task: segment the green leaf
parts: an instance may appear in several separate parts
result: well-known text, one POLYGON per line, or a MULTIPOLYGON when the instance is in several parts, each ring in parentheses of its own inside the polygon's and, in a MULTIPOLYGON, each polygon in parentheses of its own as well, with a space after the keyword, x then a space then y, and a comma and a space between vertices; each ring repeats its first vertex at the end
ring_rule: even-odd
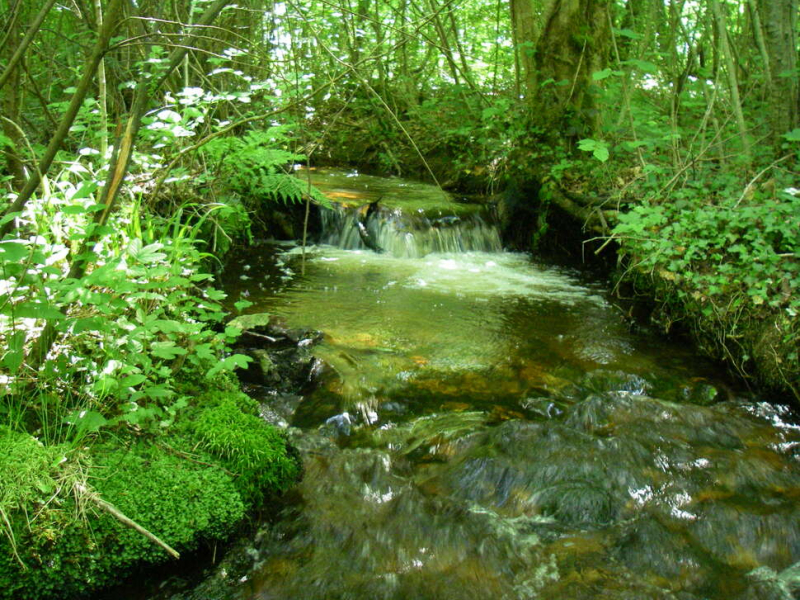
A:
POLYGON ((92 433, 97 431, 108 423, 107 419, 103 415, 95 411, 77 410, 72 412, 65 418, 65 422, 76 427, 80 433, 92 433))
POLYGON ((88 212, 86 207, 82 205, 66 205, 61 208, 61 212, 64 214, 71 215, 84 214, 88 212))
POLYGON ((186 324, 173 320, 156 320, 152 329, 154 331, 160 331, 164 333, 183 333, 187 331, 186 324))
POLYGON ((7 369, 13 373, 20 367, 24 359, 24 344, 26 340, 26 333, 23 331, 16 331, 7 338, 7 349, 2 359, 2 363, 7 369))
POLYGON ((607 146, 598 146, 593 152, 593 156, 598 160, 603 163, 608 160, 610 155, 609 150, 607 146))
POLYGON ((168 342, 156 342, 152 344, 151 353, 157 357, 166 360, 171 360, 177 357, 177 356, 186 354, 188 350, 177 346, 172 342, 166 341, 168 342))
POLYGON ((127 250, 128 254, 137 261, 143 264, 150 264, 162 261, 167 257, 164 253, 158 252, 164 247, 163 244, 157 242, 143 247, 142 240, 137 238, 131 241, 127 250))
POLYGON ((231 338, 237 338, 241 335, 242 331, 240 328, 233 326, 226 326, 225 331, 225 335, 231 338))
POLYGON ((75 193, 72 197, 72 200, 76 200, 88 197, 97 190, 98 186, 97 182, 93 181, 85 182, 75 193))
POLYGON ((653 74, 658 73, 658 67, 654 63, 647 61, 635 59, 624 61, 621 64, 633 67, 642 71, 646 73, 653 74))
POLYGON ((212 349, 212 345, 208 343, 199 344, 194 347, 194 352, 196 356, 202 360, 211 360, 217 357, 216 356, 212 349))
POLYGON ((253 302, 252 302, 245 300, 241 300, 234 303, 234 306, 238 312, 241 312, 242 310, 251 306, 253 306, 253 302))
POLYGON ((171 397, 175 392, 165 385, 156 385, 154 386, 149 386, 141 390, 145 396, 155 399, 171 397))
POLYGON ((613 32, 616 36, 623 37, 636 40, 642 38, 641 34, 636 34, 633 30, 625 28, 626 29, 621 29, 613 28, 613 32))
POLYGON ((147 380, 146 376, 142 374, 133 374, 122 379, 120 382, 121 387, 134 387, 142 383, 147 380))
POLYGON ((591 152, 595 158, 601 162, 606 162, 610 156, 608 145, 602 140, 599 141, 589 138, 578 141, 578 148, 583 151, 587 151, 591 152))
POLYGON ((253 359, 249 356, 238 354, 234 354, 222 360, 209 370, 206 376, 209 379, 221 371, 232 371, 238 368, 247 368, 247 366, 253 359))
POLYGON ((791 142, 796 142, 800 141, 800 128, 796 128, 791 131, 784 134, 783 137, 787 140, 791 142))
POLYGON ((14 307, 16 317, 21 318, 27 318, 51 320, 58 320, 67 317, 55 308, 48 304, 40 302, 31 301, 19 304, 14 307))
POLYGON ((599 81, 607 78, 613 74, 613 69, 607 68, 600 71, 593 72, 592 77, 594 81, 599 81))
POLYGON ((0 261, 14 263, 20 262, 28 256, 29 250, 25 245, 17 242, 9 241, 0 242, 0 261))

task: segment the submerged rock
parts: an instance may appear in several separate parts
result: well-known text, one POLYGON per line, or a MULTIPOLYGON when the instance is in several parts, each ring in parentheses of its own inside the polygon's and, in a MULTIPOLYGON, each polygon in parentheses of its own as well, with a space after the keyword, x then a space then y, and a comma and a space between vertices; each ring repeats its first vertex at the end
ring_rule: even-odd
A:
POLYGON ((254 359, 245 370, 239 371, 239 376, 244 382, 261 385, 286 393, 307 392, 314 387, 324 369, 321 361, 313 356, 311 349, 322 340, 322 334, 315 330, 286 327, 280 320, 265 314, 244 315, 233 320, 229 325, 242 329, 242 333, 233 350, 249 356, 254 359))

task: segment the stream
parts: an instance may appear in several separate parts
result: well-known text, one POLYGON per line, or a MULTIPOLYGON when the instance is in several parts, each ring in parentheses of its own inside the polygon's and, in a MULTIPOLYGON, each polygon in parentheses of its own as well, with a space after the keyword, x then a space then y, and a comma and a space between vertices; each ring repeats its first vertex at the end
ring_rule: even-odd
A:
POLYGON ((316 329, 325 335, 313 352, 324 367, 319 388, 304 397, 263 393, 266 415, 274 422, 287 426, 303 457, 305 476, 274 517, 260 524, 193 588, 171 594, 175 600, 206 599, 610 599, 747 600, 796 598, 800 549, 800 430, 797 417, 776 398, 753 398, 683 344, 635 330, 611 299, 606 284, 574 270, 539 263, 531 256, 503 251, 490 215, 480 206, 456 203, 432 186, 338 171, 313 172, 313 181, 344 208, 325 214, 322 242, 307 249, 266 244, 237 255, 223 274, 231 302, 244 298, 255 304, 246 312, 268 312, 290 327, 316 329))

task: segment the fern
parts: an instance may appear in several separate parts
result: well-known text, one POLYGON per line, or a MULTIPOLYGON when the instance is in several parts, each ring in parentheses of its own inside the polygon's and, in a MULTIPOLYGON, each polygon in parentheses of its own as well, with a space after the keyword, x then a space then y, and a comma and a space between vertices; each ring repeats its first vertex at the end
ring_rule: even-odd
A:
POLYGON ((312 201, 330 208, 330 202, 319 190, 287 172, 287 168, 294 163, 305 160, 305 155, 283 149, 279 145, 289 141, 287 126, 271 127, 264 131, 251 131, 239 138, 221 138, 210 141, 204 148, 207 158, 217 167, 220 179, 232 190, 247 198, 296 203, 301 202, 307 195, 312 201))

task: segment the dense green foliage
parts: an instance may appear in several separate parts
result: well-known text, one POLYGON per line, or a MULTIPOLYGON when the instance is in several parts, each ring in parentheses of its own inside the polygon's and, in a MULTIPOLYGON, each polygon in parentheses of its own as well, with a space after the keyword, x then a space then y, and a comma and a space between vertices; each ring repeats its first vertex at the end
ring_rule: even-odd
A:
MULTIPOLYGON (((49 488, 66 476, 102 486, 83 452, 97 443, 137 447, 132 438, 154 439, 191 430, 205 451, 228 470, 247 473, 234 484, 246 502, 263 502, 262 485, 282 487, 297 474, 278 434, 264 431, 238 401, 200 398, 220 377, 248 364, 248 357, 230 353, 239 329, 225 326, 224 296, 211 282, 218 258, 235 243, 283 233, 268 214, 300 203, 325 204, 324 196, 294 174, 295 163, 330 162, 431 179, 456 190, 512 196, 526 209, 512 216, 531 243, 544 240, 557 210, 574 218, 574 246, 593 236, 604 253, 618 248, 624 277, 661 302, 662 323, 685 322, 708 351, 731 362, 740 373, 799 396, 798 317, 800 114, 796 0, 710 0, 667 3, 655 0, 376 1, 179 0, 171 3, 107 1, 61 4, 0 0, 0 19, 8 25, 0 44, 0 421, 41 465, 11 452, 15 472, 40 472, 40 479, 1 475, 0 516, 41 504, 49 488), (43 467, 62 455, 69 458, 54 472, 43 467)), ((56 517, 82 531, 82 505, 65 502, 56 517)), ((15 523, 1 522, 13 557, 15 523)))

